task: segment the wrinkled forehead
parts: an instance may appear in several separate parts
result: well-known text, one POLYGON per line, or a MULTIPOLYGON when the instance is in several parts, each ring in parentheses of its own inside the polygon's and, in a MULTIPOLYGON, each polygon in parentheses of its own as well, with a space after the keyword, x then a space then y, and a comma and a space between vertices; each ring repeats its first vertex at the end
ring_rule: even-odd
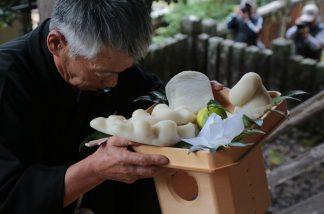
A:
POLYGON ((126 69, 132 66, 135 62, 134 57, 130 56, 127 54, 121 51, 108 49, 109 50, 104 50, 100 51, 98 55, 95 57, 91 59, 84 59, 87 63, 88 68, 92 70, 102 71, 106 71, 109 70, 113 72, 118 72, 126 69))

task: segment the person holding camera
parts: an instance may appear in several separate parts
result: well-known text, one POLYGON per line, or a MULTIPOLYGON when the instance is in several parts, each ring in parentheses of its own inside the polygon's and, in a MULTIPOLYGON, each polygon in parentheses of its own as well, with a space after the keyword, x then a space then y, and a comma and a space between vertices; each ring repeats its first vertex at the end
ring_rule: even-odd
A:
POLYGON ((286 38, 294 41, 295 47, 295 54, 303 56, 306 58, 311 58, 316 60, 320 60, 322 52, 324 45, 324 25, 320 22, 319 11, 318 7, 314 4, 308 4, 303 7, 302 13, 300 17, 296 20, 295 25, 288 29, 286 33, 286 38))
POLYGON ((239 7, 235 9, 234 15, 228 18, 227 24, 227 28, 233 30, 233 38, 235 42, 241 42, 245 43, 249 45, 254 45, 259 47, 263 47, 262 42, 258 41, 258 37, 262 29, 263 25, 263 21, 262 17, 256 14, 256 4, 254 0, 242 0, 239 7))

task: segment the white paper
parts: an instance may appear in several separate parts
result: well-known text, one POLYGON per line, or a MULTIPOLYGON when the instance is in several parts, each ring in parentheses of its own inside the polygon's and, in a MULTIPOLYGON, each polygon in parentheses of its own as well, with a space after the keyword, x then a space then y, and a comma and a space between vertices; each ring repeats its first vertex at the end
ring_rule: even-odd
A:
POLYGON ((224 146, 230 143, 233 139, 244 131, 243 114, 242 112, 238 112, 233 114, 229 117, 223 120, 222 121, 221 117, 214 113, 210 115, 205 124, 200 132, 197 137, 188 139, 182 139, 183 141, 195 146, 201 145, 210 148, 216 149, 221 146, 224 146))

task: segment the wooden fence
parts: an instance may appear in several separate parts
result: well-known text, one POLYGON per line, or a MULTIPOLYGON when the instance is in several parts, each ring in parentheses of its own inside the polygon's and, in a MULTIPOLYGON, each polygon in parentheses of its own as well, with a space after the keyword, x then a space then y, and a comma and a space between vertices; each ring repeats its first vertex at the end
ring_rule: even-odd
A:
POLYGON ((314 94, 324 88, 324 64, 311 59, 306 59, 300 56, 293 56, 293 46, 292 42, 281 38, 273 40, 269 49, 262 49, 252 46, 247 47, 245 43, 236 43, 231 40, 221 38, 213 35, 214 26, 195 17, 186 17, 183 19, 181 32, 173 37, 167 39, 165 43, 152 45, 147 56, 143 62, 144 67, 156 74, 163 80, 166 81, 176 74, 184 70, 195 70, 204 73, 211 79, 215 79, 227 86, 232 87, 240 78, 245 72, 255 72, 260 74, 263 79, 264 83, 268 89, 284 91, 298 89, 314 94))

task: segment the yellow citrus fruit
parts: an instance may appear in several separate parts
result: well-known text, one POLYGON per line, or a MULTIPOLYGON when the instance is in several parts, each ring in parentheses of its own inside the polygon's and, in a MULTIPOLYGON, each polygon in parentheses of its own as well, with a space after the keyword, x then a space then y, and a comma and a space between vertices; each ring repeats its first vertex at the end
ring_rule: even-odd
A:
POLYGON ((197 120, 198 127, 201 129, 207 120, 209 116, 207 107, 202 108, 199 112, 198 112, 196 120, 197 120))
POLYGON ((209 109, 206 107, 203 108, 198 112, 196 120, 197 120, 198 127, 201 129, 207 120, 209 116, 213 113, 215 113, 221 117, 223 119, 227 118, 227 115, 224 109, 216 107, 212 106, 214 107, 210 107, 209 109))

